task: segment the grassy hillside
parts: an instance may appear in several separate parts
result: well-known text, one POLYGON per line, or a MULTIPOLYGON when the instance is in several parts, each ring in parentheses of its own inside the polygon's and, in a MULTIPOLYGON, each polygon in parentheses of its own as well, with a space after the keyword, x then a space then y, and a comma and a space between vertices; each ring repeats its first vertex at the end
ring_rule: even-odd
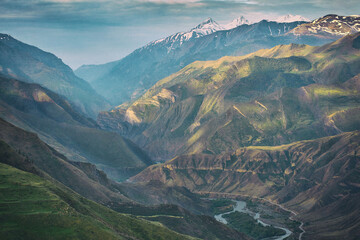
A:
POLYGON ((158 224, 156 224, 131 216, 117 213, 107 208, 90 201, 65 188, 61 185, 53 181, 44 179, 37 176, 0 163, 1 194, 0 203, 0 218, 1 226, 0 235, 2 239, 111 239, 191 239, 193 238, 178 234, 158 224))

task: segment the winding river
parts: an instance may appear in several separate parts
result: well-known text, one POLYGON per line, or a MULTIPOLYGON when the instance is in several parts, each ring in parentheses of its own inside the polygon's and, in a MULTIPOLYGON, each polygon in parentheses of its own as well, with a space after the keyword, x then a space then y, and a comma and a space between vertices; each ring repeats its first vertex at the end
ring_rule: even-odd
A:
MULTIPOLYGON (((214 216, 216 220, 225 224, 228 224, 227 220, 222 216, 238 211, 239 212, 245 213, 251 216, 259 223, 265 227, 270 225, 265 223, 261 220, 260 219, 260 215, 259 213, 255 213, 246 208, 246 202, 242 201, 237 201, 233 200, 235 204, 235 205, 232 211, 227 212, 217 215, 214 216)), ((268 240, 282 240, 290 236, 292 233, 289 229, 278 226, 275 226, 273 225, 274 228, 280 229, 285 231, 285 234, 281 236, 276 236, 269 238, 265 238, 268 240)))

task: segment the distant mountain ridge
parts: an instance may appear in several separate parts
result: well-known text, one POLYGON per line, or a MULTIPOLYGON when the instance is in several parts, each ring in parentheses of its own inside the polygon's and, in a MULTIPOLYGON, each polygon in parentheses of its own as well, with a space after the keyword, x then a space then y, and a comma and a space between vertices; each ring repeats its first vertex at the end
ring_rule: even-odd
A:
POLYGON ((93 118, 95 118, 98 112, 109 108, 110 106, 108 102, 102 97, 85 81, 74 74, 70 67, 64 64, 61 59, 52 54, 30 45, 21 42, 6 34, 0 34, 0 73, 7 76, 16 78, 29 83, 37 83, 59 94, 64 96, 70 101, 83 113, 93 118))
POLYGON ((97 91, 104 96, 114 105, 118 105, 124 102, 132 101, 140 96, 157 81, 179 70, 194 61, 214 60, 224 56, 237 56, 247 54, 265 48, 270 48, 282 44, 298 43, 318 46, 338 39, 346 34, 353 33, 359 30, 356 16, 349 16, 345 17, 334 15, 327 15, 309 23, 307 19, 299 15, 287 15, 277 19, 277 21, 269 21, 265 20, 255 23, 251 23, 241 16, 228 26, 218 24, 210 18, 188 32, 177 33, 168 37, 154 41, 136 50, 124 58, 114 62, 102 65, 85 65, 76 70, 75 73, 88 80, 97 91), (329 19, 333 19, 331 23, 324 25, 329 19), (296 20, 302 21, 289 22, 296 20))
POLYGON ((279 17, 274 21, 279 22, 288 22, 301 21, 307 22, 311 21, 307 18, 300 15, 296 15, 289 14, 282 16, 279 17))
POLYGON ((175 34, 163 39, 152 42, 143 47, 136 50, 127 56, 111 65, 83 66, 75 71, 80 77, 87 78, 86 69, 94 75, 101 76, 96 79, 91 78, 91 84, 97 91, 108 99, 112 104, 117 105, 130 100, 136 99, 157 81, 179 70, 194 61, 199 60, 213 60, 226 55, 241 55, 249 53, 262 48, 272 47, 279 44, 292 42, 292 38, 281 36, 304 22, 282 23, 263 21, 252 24, 244 24, 229 30, 222 30, 222 27, 215 23, 212 19, 209 19, 193 29, 189 32, 175 34), (203 33, 211 33, 206 35, 203 33))
POLYGON ((235 28, 244 24, 249 24, 253 23, 251 22, 243 16, 240 16, 240 17, 233 19, 230 23, 223 25, 224 29, 228 30, 230 29, 235 28))
POLYGON ((332 14, 319 18, 309 23, 306 23, 302 25, 295 28, 287 34, 292 34, 300 36, 315 36, 331 38, 335 36, 342 36, 360 31, 360 15, 345 16, 341 16, 332 14))

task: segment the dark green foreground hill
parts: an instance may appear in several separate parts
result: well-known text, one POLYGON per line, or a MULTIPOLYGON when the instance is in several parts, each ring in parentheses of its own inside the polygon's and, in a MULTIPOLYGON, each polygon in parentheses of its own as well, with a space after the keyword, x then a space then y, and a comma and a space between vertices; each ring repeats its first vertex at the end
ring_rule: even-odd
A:
MULTIPOLYGON (((186 189, 181 187, 169 187, 159 182, 150 182, 146 184, 120 183, 109 180, 104 172, 100 171, 93 165, 89 163, 75 162, 71 161, 40 140, 36 134, 24 131, 5 121, 0 118, 0 162, 26 172, 26 176, 32 176, 37 179, 42 179, 50 184, 31 184, 30 179, 18 177, 17 171, 5 171, 7 177, 0 180, 0 184, 8 184, 8 187, 0 192, 0 208, 8 213, 0 216, 2 226, 14 226, 14 220, 20 221, 18 209, 27 216, 30 209, 46 209, 39 212, 56 213, 63 215, 62 205, 54 202, 52 196, 68 204, 64 209, 74 209, 72 213, 66 210, 66 214, 70 213, 71 217, 76 216, 74 221, 70 223, 64 220, 57 222, 48 217, 42 217, 33 223, 29 219, 23 220, 27 223, 16 222, 17 228, 25 232, 29 229, 43 229, 49 235, 55 225, 65 233, 71 232, 76 223, 80 229, 84 225, 93 226, 81 215, 72 214, 76 212, 94 217, 109 228, 114 229, 116 233, 130 232, 129 236, 136 236, 136 239, 163 239, 161 234, 154 235, 157 228, 175 232, 203 239, 219 239, 223 240, 242 239, 248 239, 245 235, 233 230, 218 222, 212 217, 198 214, 205 214, 208 203, 186 189), (151 221, 156 226, 155 230, 150 229, 148 234, 142 234, 148 228, 131 223, 134 219, 152 226, 151 221), (39 195, 37 186, 45 186, 50 188, 44 192, 51 193, 39 195), (122 229, 114 225, 112 221, 116 223, 121 220, 115 219, 128 216, 121 225, 122 229), (131 231, 126 231, 128 223, 137 234, 131 235, 131 231), (10 185, 6 182, 16 182, 20 179, 22 183, 10 185), (102 214, 112 212, 111 219, 102 214), (27 209, 24 213, 21 209, 27 209), (153 204, 163 204, 155 206, 153 204)), ((12 235, 13 229, 7 228, 2 232, 12 239, 18 239, 20 236, 12 235)), ((97 234, 102 234, 102 228, 91 231, 97 234)), ((99 235, 94 235, 97 240, 99 235)), ((71 235, 70 239, 76 238, 71 235)), ((44 191, 44 187, 39 188, 44 191)), ((61 239, 66 237, 61 235, 61 239)))
MULTIPOLYGON (((8 165, 0 163, 0 223, 1 227, 0 232, 0 239, 192 239, 190 237, 176 233, 158 224, 147 221, 128 215, 118 213, 84 198, 73 192, 51 178, 46 179, 27 172, 22 171, 8 165)), ((7 148, 6 154, 9 158, 22 158, 7 145, 1 141, 1 147, 3 154, 7 148)))

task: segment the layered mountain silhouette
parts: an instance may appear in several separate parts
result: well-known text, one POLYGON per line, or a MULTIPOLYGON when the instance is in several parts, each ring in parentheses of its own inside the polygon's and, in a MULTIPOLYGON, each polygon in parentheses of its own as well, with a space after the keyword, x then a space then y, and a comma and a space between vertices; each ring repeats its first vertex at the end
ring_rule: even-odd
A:
POLYGON ((0 34, 0 72, 2 75, 11 77, 30 83, 37 83, 46 88, 65 97, 75 105, 78 110, 87 115, 96 118, 97 113, 100 111, 110 107, 109 103, 104 98, 97 94, 93 88, 85 81, 76 76, 71 69, 71 68, 64 64, 61 59, 50 53, 42 51, 42 50, 21 42, 6 34, 0 34))
POLYGON ((221 27, 208 27, 209 23, 214 21, 209 19, 188 32, 178 33, 165 38, 152 42, 145 46, 136 50, 132 53, 119 61, 103 65, 98 65, 92 66, 86 65, 81 67, 75 71, 80 77, 97 76, 97 78, 91 77, 89 80, 94 88, 101 94, 107 98, 112 104, 117 105, 130 100, 135 99, 159 80, 179 70, 194 61, 199 60, 213 60, 226 55, 241 55, 249 53, 262 48, 271 47, 284 42, 289 43, 288 41, 278 37, 304 22, 282 23, 263 21, 249 25, 245 24, 229 30, 222 30, 221 27))
POLYGON ((204 23, 200 24, 188 32, 179 33, 150 43, 118 61, 102 65, 85 65, 75 71, 79 76, 90 81, 93 87, 115 105, 138 98, 149 88, 159 80, 179 70, 194 61, 201 60, 214 60, 224 56, 237 56, 247 54, 265 48, 270 48, 280 44, 288 44, 292 43, 316 45, 321 45, 337 39, 348 33, 353 33, 359 17, 346 17, 330 15, 337 20, 331 24, 338 27, 324 27, 323 31, 327 33, 326 39, 319 33, 309 34, 301 29, 308 29, 311 24, 313 29, 317 29, 330 19, 327 15, 308 24, 304 21, 286 22, 274 22, 265 20, 251 24, 244 24, 228 30, 221 29, 221 26, 211 19, 207 19, 204 23), (340 25, 345 26, 338 31, 340 25))
POLYGON ((12 78, 4 77, 0 77, 0 104, 1 108, 0 117, 19 127, 38 134, 40 138, 52 147, 70 159, 74 161, 92 162, 108 173, 114 179, 123 180, 135 173, 140 171, 152 163, 151 159, 133 143, 123 138, 119 134, 104 131, 100 129, 96 122, 91 119, 85 117, 80 113, 76 111, 76 107, 61 96, 37 84, 21 82, 12 78))
POLYGON ((100 113, 98 120, 100 125, 122 133, 141 145, 153 158, 166 163, 150 166, 130 180, 137 182, 159 181, 169 186, 183 186, 194 192, 213 197, 247 197, 262 199, 285 206, 298 213, 296 219, 306 223, 304 238, 316 239, 359 238, 359 229, 357 208, 359 166, 357 162, 359 147, 359 106, 360 32, 319 47, 295 44, 278 46, 239 57, 224 57, 215 61, 196 62, 158 82, 141 97, 130 104, 124 104, 111 111, 100 113))

